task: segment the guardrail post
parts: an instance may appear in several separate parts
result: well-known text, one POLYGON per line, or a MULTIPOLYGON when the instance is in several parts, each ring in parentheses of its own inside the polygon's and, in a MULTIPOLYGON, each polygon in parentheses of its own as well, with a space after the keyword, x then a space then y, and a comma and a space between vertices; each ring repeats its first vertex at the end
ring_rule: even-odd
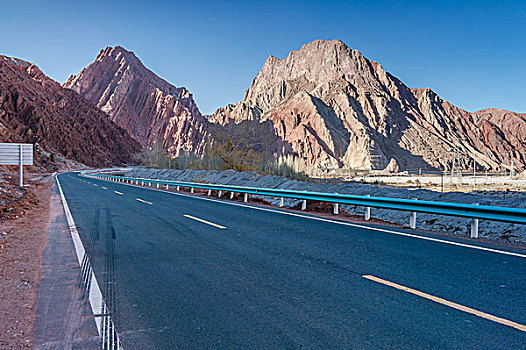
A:
POLYGON ((230 192, 230 199, 232 200, 234 196, 234 192, 230 192))
POLYGON ((222 195, 222 190, 219 190, 218 193, 218 197, 219 199, 222 195))
POLYGON ((284 197, 280 197, 280 202, 279 207, 283 207, 284 205, 284 197))
POLYGON ((144 186, 145 182, 143 181, 141 181, 141 185, 144 186))
POLYGON ((472 219, 471 226, 471 233, 470 237, 473 238, 478 238, 478 233, 479 219, 472 219))
POLYGON ((301 210, 306 210, 307 201, 305 200, 303 200, 302 203, 301 210))
MULTIPOLYGON (((417 213, 418 212, 414 211, 412 213, 411 211, 410 222, 410 228, 412 229, 416 229, 416 223, 417 213)), ((413 200, 417 200, 417 198, 412 198, 413 200)))
POLYGON ((191 188, 191 194, 195 193, 194 192, 194 188, 192 186, 191 188))
MULTIPOLYGON (((471 221, 471 230, 470 237, 473 238, 478 238, 479 234, 478 236, 479 219, 473 218, 471 221)), ((479 203, 476 203, 476 205, 479 205, 479 203)))
POLYGON ((167 190, 169 189, 169 185, 167 183, 165 186, 166 191, 167 190))
MULTIPOLYGON (((364 217, 365 221, 366 221, 370 220, 371 214, 371 207, 366 207, 365 210, 365 215, 364 217)), ((370 195, 365 195, 368 197, 370 197, 370 195)))
POLYGON ((209 189, 207 195, 207 196, 211 196, 211 189, 209 189))
POLYGON ((244 202, 248 202, 248 193, 244 193, 244 202))
POLYGON ((150 183, 149 181, 148 186, 151 187, 151 182, 150 183))
POLYGON ((180 190, 180 186, 178 185, 176 188, 177 192, 178 191, 180 190))
POLYGON ((156 186, 156 188, 159 188, 159 183, 157 183, 156 186))
POLYGON ((339 213, 339 205, 340 204, 336 203, 334 205, 333 213, 334 215, 338 215, 339 213))

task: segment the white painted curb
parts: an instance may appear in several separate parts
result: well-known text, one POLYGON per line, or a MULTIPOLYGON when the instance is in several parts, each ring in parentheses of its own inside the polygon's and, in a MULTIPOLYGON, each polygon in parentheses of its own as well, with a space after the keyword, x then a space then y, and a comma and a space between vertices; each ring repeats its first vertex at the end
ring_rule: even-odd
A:
POLYGON ((82 270, 87 270, 90 278, 84 278, 84 287, 89 293, 89 301, 95 320, 98 333, 101 337, 102 349, 115 349, 122 350, 122 346, 110 316, 104 316, 106 312, 102 294, 98 282, 89 262, 89 257, 86 256, 86 252, 80 237, 75 223, 66 200, 59 181, 57 175, 55 178, 71 235, 79 264, 82 270), (88 263, 83 263, 85 259, 88 263), (89 267, 85 268, 86 264, 89 267), (103 318, 106 318, 103 323, 103 318))

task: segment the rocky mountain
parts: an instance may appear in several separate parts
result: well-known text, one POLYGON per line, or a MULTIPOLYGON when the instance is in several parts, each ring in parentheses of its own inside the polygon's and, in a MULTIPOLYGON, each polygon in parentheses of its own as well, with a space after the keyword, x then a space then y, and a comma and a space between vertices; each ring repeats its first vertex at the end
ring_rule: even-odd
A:
POLYGON ((449 169, 453 167, 472 168, 474 159, 478 168, 495 169, 514 160, 515 167, 524 168, 526 159, 526 115, 497 110, 484 110, 472 113, 463 110, 442 99, 430 89, 413 89, 406 86, 398 79, 383 69, 381 65, 364 57, 359 51, 350 48, 341 41, 316 40, 291 53, 282 61, 270 55, 246 92, 243 101, 219 109, 207 119, 213 124, 228 125, 250 122, 265 125, 272 124, 274 149, 277 155, 292 154, 302 159, 307 167, 399 170, 420 168, 449 169))
POLYGON ((74 91, 62 88, 59 84, 48 77, 35 65, 19 59, 4 56, 0 56, 0 138, 2 142, 23 142, 36 144, 35 161, 37 165, 53 167, 62 162, 78 162, 91 166, 102 167, 130 163, 132 154, 139 151, 140 145, 131 138, 126 131, 113 123, 108 116, 74 91))
POLYGON ((143 145, 150 146, 157 142, 161 142, 164 149, 173 155, 177 155, 182 151, 190 151, 201 153, 205 145, 206 121, 199 111, 190 92, 185 88, 175 87, 159 77, 144 66, 134 53, 119 46, 106 48, 100 51, 95 61, 85 68, 78 74, 69 78, 63 86, 77 92, 86 98, 103 111, 107 113, 113 121, 126 130, 143 145))

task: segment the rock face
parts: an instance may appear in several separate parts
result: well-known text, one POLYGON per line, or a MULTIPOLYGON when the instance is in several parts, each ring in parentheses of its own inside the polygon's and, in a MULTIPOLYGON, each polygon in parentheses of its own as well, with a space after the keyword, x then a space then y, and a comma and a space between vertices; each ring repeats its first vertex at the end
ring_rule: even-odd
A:
POLYGON ((0 138, 2 142, 24 142, 37 144, 35 157, 37 165, 53 165, 59 157, 91 166, 102 167, 130 163, 132 154, 139 151, 140 145, 130 137, 127 132, 110 121, 107 115, 98 109, 76 92, 63 88, 56 82, 44 75, 38 67, 26 61, 0 55, 0 138))
POLYGON ((380 64, 367 59, 358 51, 350 48, 340 41, 316 40, 291 53, 283 60, 270 56, 246 92, 243 101, 219 109, 208 118, 210 122, 222 125, 247 121, 262 123, 271 122, 273 126, 275 150, 278 155, 294 154, 304 160, 306 167, 402 170, 423 168, 451 169, 453 165, 464 169, 473 168, 473 158, 478 168, 495 169, 514 160, 515 167, 524 168, 526 152, 526 115, 496 110, 484 110, 473 113, 462 110, 443 100, 429 89, 412 89, 384 70, 380 64))
POLYGON ((150 146, 157 142, 162 142, 163 148, 173 155, 177 155, 182 151, 193 151, 200 154, 205 146, 206 121, 199 111, 189 91, 185 88, 178 88, 165 81, 146 68, 133 53, 118 46, 101 50, 95 61, 75 76, 71 76, 63 86, 79 93, 109 115, 112 120, 125 129, 138 141, 145 146, 150 146))

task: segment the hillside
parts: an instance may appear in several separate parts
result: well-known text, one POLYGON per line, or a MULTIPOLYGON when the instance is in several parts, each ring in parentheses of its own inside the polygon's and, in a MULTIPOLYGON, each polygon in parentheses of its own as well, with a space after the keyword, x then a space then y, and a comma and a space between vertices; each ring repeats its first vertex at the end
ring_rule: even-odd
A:
POLYGON ((60 162, 70 161, 96 167, 104 167, 132 162, 132 155, 140 150, 139 144, 130 137, 126 131, 113 123, 106 115, 77 93, 63 88, 56 82, 44 75, 40 69, 31 63, 0 55, 0 137, 3 142, 22 142, 35 144, 35 160, 38 165, 53 167, 60 162))

